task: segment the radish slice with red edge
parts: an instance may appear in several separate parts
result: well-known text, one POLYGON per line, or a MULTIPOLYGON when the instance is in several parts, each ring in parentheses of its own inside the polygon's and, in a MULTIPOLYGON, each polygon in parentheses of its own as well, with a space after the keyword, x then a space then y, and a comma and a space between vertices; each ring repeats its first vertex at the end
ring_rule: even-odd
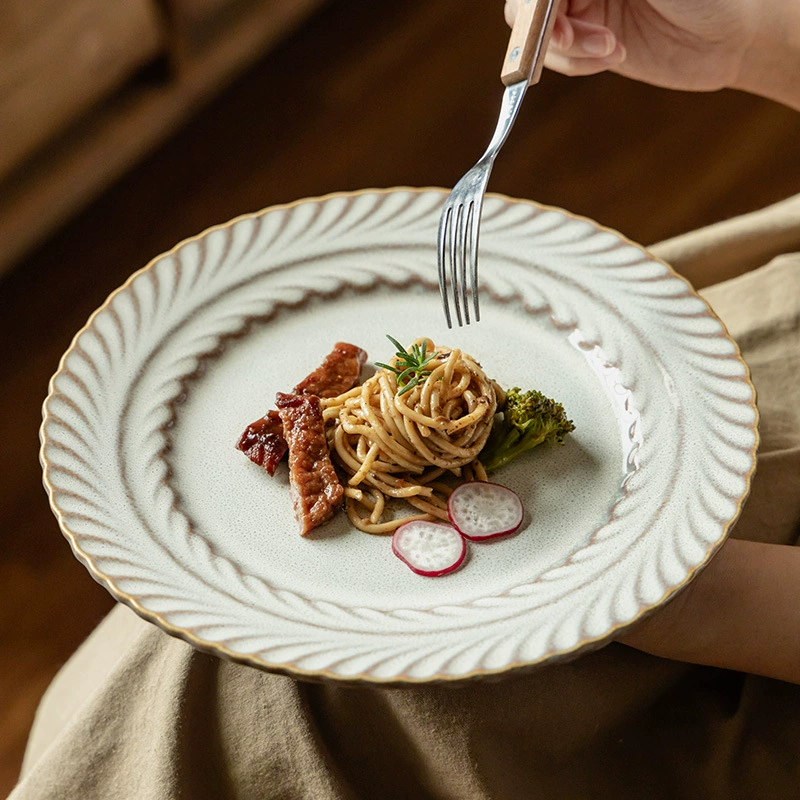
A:
POLYGON ((392 550, 411 570, 420 575, 428 577, 437 577, 452 572, 460 566, 466 554, 466 542, 459 532, 449 525, 420 520, 414 520, 399 526, 392 537, 392 550))
POLYGON ((473 481, 462 484, 451 493, 447 505, 449 519, 455 528, 465 537, 474 541, 483 541, 515 532, 521 525, 524 515, 523 505, 518 495, 506 487, 495 483, 482 481, 473 481))

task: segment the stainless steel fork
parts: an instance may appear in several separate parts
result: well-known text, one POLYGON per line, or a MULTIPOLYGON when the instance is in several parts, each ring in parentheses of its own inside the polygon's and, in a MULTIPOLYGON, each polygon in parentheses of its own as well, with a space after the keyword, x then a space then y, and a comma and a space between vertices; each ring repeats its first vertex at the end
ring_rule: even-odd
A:
POLYGON ((476 323, 480 319, 478 281, 478 245, 481 214, 484 196, 495 158, 510 132, 528 86, 537 82, 541 76, 544 56, 555 19, 558 0, 521 0, 510 38, 500 78, 506 86, 496 129, 485 152, 474 166, 458 182, 446 200, 440 219, 438 235, 438 268, 440 292, 448 328, 452 327, 449 297, 452 293, 457 325, 470 324, 469 297, 471 296, 476 323), (467 286, 467 262, 469 262, 469 286, 467 286))

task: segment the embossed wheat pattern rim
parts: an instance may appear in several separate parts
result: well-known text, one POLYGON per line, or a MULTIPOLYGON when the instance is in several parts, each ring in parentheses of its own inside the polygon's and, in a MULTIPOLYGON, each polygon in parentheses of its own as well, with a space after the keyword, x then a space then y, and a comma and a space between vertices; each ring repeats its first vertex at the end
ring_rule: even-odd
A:
MULTIPOLYGON (((47 432, 52 416, 49 406, 56 389, 55 382, 84 332, 91 328, 96 318, 141 275, 152 269, 158 262, 177 254, 190 243, 199 242, 215 231, 230 229, 242 220, 251 220, 279 210, 289 210, 311 203, 320 204, 334 198, 356 198, 367 195, 383 197, 400 192, 416 196, 433 192, 444 195, 445 189, 399 187, 392 189, 337 193, 317 198, 309 198, 238 217, 179 243, 168 252, 157 257, 133 275, 98 308, 79 332, 62 358, 58 370, 51 380, 49 393, 43 408, 40 458, 43 468, 43 481, 61 529, 77 557, 95 578, 117 599, 134 609, 139 615, 201 650, 274 672, 311 679, 329 679, 353 683, 376 683, 388 685, 452 682, 530 669, 544 662, 560 660, 599 646, 613 638, 619 629, 629 627, 673 595, 682 590, 711 559, 738 518, 747 495, 755 466, 755 452, 758 446, 757 415, 754 391, 746 365, 742 361, 747 381, 752 391, 753 420, 752 424, 753 444, 750 453, 750 469, 744 477, 746 486, 736 505, 736 510, 713 547, 708 548, 704 559, 690 570, 683 581, 667 588, 661 598, 642 607, 635 617, 611 628, 601 636, 583 639, 571 647, 550 652, 534 660, 510 663, 498 669, 479 669, 456 675, 445 673, 419 678, 403 675, 387 678, 366 674, 345 676, 331 669, 307 670, 292 664, 270 662, 255 655, 236 651, 218 642, 210 641, 185 628, 171 624, 164 616, 147 608, 132 594, 121 590, 113 578, 98 567, 93 558, 80 544, 80 536, 71 530, 57 502, 58 489, 50 480, 52 465, 45 454, 50 444, 47 432)), ((507 203, 554 211, 571 219, 588 223, 599 232, 611 233, 621 241, 648 253, 644 249, 612 230, 568 212, 536 203, 493 195, 507 203)), ((702 301, 708 313, 720 325, 721 336, 728 336, 723 324, 690 286, 691 295, 702 301)), ((677 277, 669 265, 647 253, 650 259, 663 265, 673 277, 677 277)), ((734 342, 737 358, 742 358, 734 342)))

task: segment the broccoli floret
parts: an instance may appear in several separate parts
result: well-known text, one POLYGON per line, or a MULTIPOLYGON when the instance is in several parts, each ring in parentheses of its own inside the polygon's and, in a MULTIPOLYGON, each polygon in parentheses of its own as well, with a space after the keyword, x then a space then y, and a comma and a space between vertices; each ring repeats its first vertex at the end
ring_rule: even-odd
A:
POLYGON ((545 442, 556 444, 563 444, 564 436, 574 430, 575 426, 567 417, 562 405, 534 390, 523 392, 517 386, 507 392, 505 405, 500 413, 496 415, 492 432, 481 454, 480 460, 488 473, 504 466, 521 454, 545 442))

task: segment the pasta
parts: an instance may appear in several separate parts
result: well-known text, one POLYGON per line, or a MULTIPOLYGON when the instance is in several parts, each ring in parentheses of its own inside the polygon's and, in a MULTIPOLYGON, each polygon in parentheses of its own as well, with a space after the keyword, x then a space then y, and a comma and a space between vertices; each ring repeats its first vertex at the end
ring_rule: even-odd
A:
POLYGON ((393 368, 394 360, 388 369, 380 369, 362 384, 338 396, 321 400, 331 454, 348 477, 344 492, 347 512, 353 525, 366 533, 390 533, 410 519, 447 520, 447 498, 452 488, 448 482, 449 477, 486 480, 486 473, 477 458, 489 435, 502 392, 472 357, 458 349, 437 347, 429 340, 417 340, 431 356, 423 374, 416 375, 409 388, 393 368), (390 514, 386 501, 394 498, 404 500, 420 513, 398 517, 390 514))

